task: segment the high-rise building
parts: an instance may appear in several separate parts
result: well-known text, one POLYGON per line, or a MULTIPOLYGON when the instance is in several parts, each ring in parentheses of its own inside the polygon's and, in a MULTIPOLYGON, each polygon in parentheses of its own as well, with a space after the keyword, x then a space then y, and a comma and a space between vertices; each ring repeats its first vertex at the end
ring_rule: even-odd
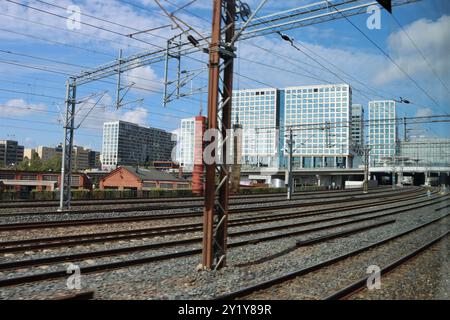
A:
MULTIPOLYGON (((285 144, 287 146, 288 132, 291 128, 293 132, 293 157, 294 167, 308 168, 331 167, 347 168, 352 166, 353 155, 350 149, 350 136, 351 88, 346 84, 338 84, 334 85, 319 85, 291 87, 285 89, 284 118, 284 134, 285 144)), ((288 151, 284 150, 286 156, 288 151)))
MULTIPOLYGON (((99 152, 79 146, 74 146, 72 152, 72 170, 84 170, 90 168, 99 168, 99 152), (94 158, 92 161, 92 156, 94 158)), ((25 149, 25 156, 29 159, 31 159, 32 155, 36 154, 42 162, 45 162, 54 159, 55 157, 59 158, 62 157, 62 144, 55 147, 39 146, 33 149, 25 149)))
POLYGON ((352 143, 353 143, 359 146, 363 146, 364 144, 364 109, 362 105, 360 104, 353 104, 351 108, 351 135, 352 143))
POLYGON ((176 143, 175 152, 174 158, 171 160, 179 164, 180 162, 180 133, 181 129, 179 128, 177 129, 176 129, 171 132, 172 136, 172 141, 174 141, 176 143))
POLYGON ((35 150, 39 157, 42 161, 47 161, 57 156, 57 157, 61 157, 62 155, 62 145, 55 147, 38 146, 35 150))
POLYGON ((5 167, 7 166, 16 165, 23 160, 24 154, 24 146, 19 145, 17 141, 7 140, 0 140, 0 165, 5 167))
POLYGON ((32 159, 33 155, 37 154, 36 150, 32 148, 24 148, 24 158, 32 159))
POLYGON ((139 165, 152 164, 153 161, 171 161, 171 154, 175 143, 172 139, 172 134, 163 130, 149 127, 145 127, 135 124, 123 121, 116 121, 104 123, 103 130, 103 139, 101 159, 103 169, 107 170, 114 169, 120 165, 139 165))
POLYGON ((97 169, 101 167, 100 156, 100 152, 91 150, 88 149, 88 162, 89 168, 93 169, 97 169))
POLYGON ((179 131, 178 142, 178 159, 177 159, 182 167, 193 167, 194 161, 194 149, 195 127, 195 118, 181 119, 181 126, 179 131))
POLYGON ((396 105, 395 101, 389 100, 383 101, 369 101, 369 115, 368 119, 369 125, 368 144, 371 149, 369 156, 369 162, 370 166, 382 166, 385 161, 395 156, 396 154, 397 127, 396 118, 396 105))
POLYGON ((195 164, 202 164, 202 154, 195 155, 195 153, 202 152, 203 137, 204 131, 204 127, 206 122, 206 118, 202 116, 197 116, 197 117, 182 119, 180 128, 176 131, 177 139, 177 160, 181 166, 188 169, 192 169, 195 164))
POLYGON ((72 155, 73 169, 77 171, 78 170, 84 170, 89 168, 90 167, 89 162, 89 154, 90 150, 80 146, 74 146, 72 155))
MULTIPOLYGON (((292 127, 294 139, 294 166, 305 168, 332 167, 347 168, 352 167, 354 155, 351 149, 351 87, 345 83, 334 85, 323 85, 292 87, 281 90, 274 88, 243 90, 233 91, 232 110, 231 116, 232 126, 238 124, 242 127, 241 154, 241 165, 255 167, 282 167, 286 162, 287 152, 285 148, 288 131, 292 127)), ((180 129, 180 136, 183 141, 180 151, 180 159, 186 163, 192 161, 193 155, 194 118, 183 120, 180 129)), ((361 110, 360 136, 361 140, 363 133, 362 124, 363 115, 361 110)))
POLYGON ((258 166, 266 166, 271 167, 278 166, 279 160, 279 147, 277 129, 280 115, 279 111, 280 93, 276 88, 268 88, 266 89, 258 89, 233 91, 232 108, 232 127, 236 124, 242 125, 242 148, 241 152, 242 156, 241 160, 243 165, 258 166))

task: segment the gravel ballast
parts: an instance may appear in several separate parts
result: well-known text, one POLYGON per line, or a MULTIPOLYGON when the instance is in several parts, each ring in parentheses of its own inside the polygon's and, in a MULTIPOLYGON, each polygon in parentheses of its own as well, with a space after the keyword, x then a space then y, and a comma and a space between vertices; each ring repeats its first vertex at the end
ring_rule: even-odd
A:
MULTIPOLYGON (((287 238, 230 249, 228 256, 228 267, 218 271, 196 271, 196 267, 200 261, 199 255, 174 259, 104 272, 83 274, 83 264, 81 264, 82 286, 84 290, 92 289, 96 291, 96 299, 206 299, 293 271, 345 253, 404 231, 447 214, 447 210, 437 211, 433 210, 445 204, 440 204, 409 211, 395 216, 396 224, 390 224, 343 238, 336 239, 323 243, 288 251, 295 246, 295 241, 307 239, 303 236, 287 238), (278 254, 283 251, 288 253, 260 263, 261 258, 278 254)), ((439 223, 426 227, 419 231, 399 239, 395 248, 391 243, 375 249, 357 264, 352 262, 353 266, 360 266, 353 272, 349 271, 349 265, 333 270, 328 273, 317 272, 317 278, 310 278, 306 289, 287 298, 295 299, 320 298, 353 278, 343 276, 349 273, 359 277, 366 272, 367 263, 383 263, 384 260, 374 259, 378 257, 388 260, 392 259, 392 255, 400 255, 407 250, 448 229, 449 218, 439 223)), ((65 278, 41 282, 2 288, 0 298, 5 299, 41 299, 59 292, 67 291, 65 278)), ((136 258, 137 254, 128 254, 127 259, 136 258)), ((327 231, 315 233, 314 236, 325 235, 327 231)), ((270 298, 277 298, 276 292, 272 292, 270 298)), ((305 284, 299 286, 305 288, 305 284)))

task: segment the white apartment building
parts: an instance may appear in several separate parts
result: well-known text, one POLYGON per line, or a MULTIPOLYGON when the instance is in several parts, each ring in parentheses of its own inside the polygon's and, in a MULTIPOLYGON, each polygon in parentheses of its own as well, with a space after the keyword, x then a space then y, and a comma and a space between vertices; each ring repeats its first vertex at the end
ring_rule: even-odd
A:
POLYGON ((178 155, 179 159, 178 160, 181 166, 184 167, 192 168, 194 163, 194 156, 195 122, 195 118, 194 117, 181 120, 181 125, 179 130, 178 145, 178 155))

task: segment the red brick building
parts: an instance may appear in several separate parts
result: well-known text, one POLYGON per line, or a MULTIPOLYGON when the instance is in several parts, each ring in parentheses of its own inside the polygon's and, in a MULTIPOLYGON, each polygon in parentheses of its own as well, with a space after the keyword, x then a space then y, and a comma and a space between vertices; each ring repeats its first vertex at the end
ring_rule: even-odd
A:
POLYGON ((161 189, 189 189, 190 185, 189 181, 175 176, 169 173, 156 170, 152 170, 132 167, 130 166, 122 166, 112 171, 106 176, 100 180, 100 189, 131 190, 146 190, 158 188, 161 189))
MULTIPOLYGON (((0 170, 0 182, 3 190, 26 191, 30 191, 34 190, 39 191, 53 191, 57 188, 59 188, 60 180, 60 173, 56 172, 38 172, 26 171, 4 170, 0 170)), ((72 180, 72 189, 86 189, 90 190, 93 188, 89 178, 83 173, 73 173, 72 180)))

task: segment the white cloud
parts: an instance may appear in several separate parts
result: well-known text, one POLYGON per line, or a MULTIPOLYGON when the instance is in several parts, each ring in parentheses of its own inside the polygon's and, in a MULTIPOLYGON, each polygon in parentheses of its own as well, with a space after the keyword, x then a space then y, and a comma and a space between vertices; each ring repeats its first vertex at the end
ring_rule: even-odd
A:
POLYGON ((162 81, 164 80, 158 78, 158 76, 154 70, 149 66, 145 66, 147 67, 142 67, 134 69, 129 72, 125 75, 126 81, 130 83, 135 83, 136 87, 145 89, 146 90, 132 89, 135 93, 142 95, 147 95, 152 94, 152 91, 162 91, 162 81))
MULTIPOLYGON (((154 47, 121 35, 132 33, 136 30, 146 30, 169 23, 167 17, 139 10, 115 0, 103 1, 86 1, 74 3, 81 8, 81 29, 72 32, 67 29, 67 19, 51 15, 11 3, 5 2, 0 3, 0 12, 5 15, 0 18, 0 27, 14 32, 30 34, 37 37, 50 39, 54 41, 75 44, 88 44, 92 47, 104 48, 106 43, 112 48, 126 48, 130 45, 140 48, 128 48, 136 51, 154 47), (126 28, 86 16, 89 15, 129 27, 126 28), (33 21, 37 23, 31 23, 9 17, 10 16, 17 17, 26 21, 33 21), (112 42, 101 42, 102 37, 112 42), (89 26, 88 24, 100 27, 96 28, 89 26), (115 34, 107 29, 119 33, 115 34), (48 25, 52 28, 42 25, 48 25)), ((65 17, 71 16, 66 11, 52 6, 33 2, 24 4, 50 12, 65 17)), ((164 45, 166 40, 143 34, 138 37, 155 45, 164 45)), ((8 40, 23 39, 23 36, 5 31, 0 34, 0 38, 8 40)), ((162 29, 151 33, 164 38, 170 35, 173 31, 162 29)), ((66 8, 73 5, 73 1, 62 0, 57 2, 57 5, 66 8)), ((43 42, 27 37, 25 39, 29 42, 34 41, 43 42)))
POLYGON ((121 120, 134 123, 141 125, 146 125, 148 116, 148 110, 141 107, 139 107, 134 110, 127 111, 119 116, 120 120, 121 120))
MULTIPOLYGON (((258 38, 258 41, 250 41, 240 44, 239 56, 245 58, 240 65, 236 65, 236 71, 268 84, 280 87, 298 85, 319 84, 328 82, 337 83, 347 82, 356 87, 366 90, 363 86, 336 69, 327 62, 329 62, 361 81, 368 84, 372 76, 384 63, 382 56, 369 53, 349 47, 345 48, 336 48, 310 44, 302 42, 310 51, 306 50, 300 46, 300 48, 343 79, 336 77, 306 55, 300 52, 281 40, 264 38, 258 38), (270 49, 275 55, 249 44, 254 43, 260 47, 270 49), (251 61, 265 64, 275 68, 260 65, 251 62, 251 61), (276 55, 277 53, 288 58, 287 60, 276 55), (277 70, 276 68, 281 68, 289 71, 277 70)), ((255 87, 261 87, 262 83, 256 83, 246 79, 237 77, 234 83, 239 83, 241 88, 246 88, 248 83, 255 87)))
POLYGON ((81 126, 81 128, 90 128, 102 130, 104 122, 108 122, 121 120, 141 125, 145 125, 148 124, 148 117, 149 113, 147 109, 138 106, 128 105, 124 108, 117 110, 114 105, 114 99, 107 93, 92 111, 90 111, 97 99, 91 99, 84 103, 79 105, 76 120, 76 124, 79 124, 86 115, 86 117, 81 126))
MULTIPOLYGON (((439 76, 448 80, 450 67, 450 59, 448 59, 450 52, 449 29, 450 31, 450 16, 445 15, 434 21, 426 19, 420 19, 405 27, 404 29, 427 59, 439 76)), ((388 36, 388 45, 389 53, 399 66, 412 76, 420 76, 420 78, 434 76, 431 69, 405 33, 400 30, 388 36)), ((407 78, 396 66, 391 63, 387 63, 377 74, 374 80, 376 84, 384 85, 396 80, 401 80, 407 78)))
POLYGON ((46 111, 48 107, 44 104, 38 104, 28 103, 23 99, 12 99, 0 105, 0 114, 4 116, 22 117, 38 113, 36 112, 46 111))
POLYGON ((434 112, 433 111, 431 108, 423 108, 423 107, 418 109, 415 116, 418 117, 425 117, 433 115, 434 112))
POLYGON ((37 144, 34 138, 30 137, 26 137, 25 140, 25 146, 31 148, 37 147, 36 146, 37 144))

